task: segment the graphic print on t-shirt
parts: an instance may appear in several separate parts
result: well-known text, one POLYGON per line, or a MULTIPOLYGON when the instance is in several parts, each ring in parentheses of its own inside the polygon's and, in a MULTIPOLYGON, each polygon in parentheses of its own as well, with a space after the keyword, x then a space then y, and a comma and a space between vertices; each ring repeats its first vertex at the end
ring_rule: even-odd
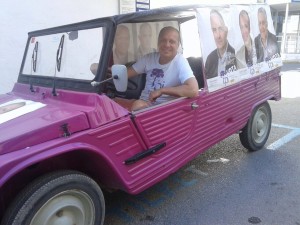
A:
POLYGON ((154 90, 160 89, 164 87, 165 83, 164 76, 164 71, 161 69, 156 68, 152 70, 150 77, 152 85, 151 84, 151 89, 154 90))

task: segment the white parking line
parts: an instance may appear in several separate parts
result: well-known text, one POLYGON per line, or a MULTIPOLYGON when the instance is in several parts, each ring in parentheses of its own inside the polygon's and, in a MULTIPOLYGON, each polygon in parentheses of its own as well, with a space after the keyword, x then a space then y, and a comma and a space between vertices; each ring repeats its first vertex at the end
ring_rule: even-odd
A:
POLYGON ((204 172, 200 171, 202 170, 196 169, 195 165, 192 165, 190 166, 184 170, 195 174, 196 174, 204 176, 208 176, 208 173, 204 172))
POLYGON ((300 128, 297 128, 283 125, 277 124, 272 124, 272 126, 280 128, 289 129, 292 131, 290 132, 286 135, 274 142, 267 147, 268 150, 276 150, 280 148, 280 147, 293 140, 295 137, 300 136, 300 128))

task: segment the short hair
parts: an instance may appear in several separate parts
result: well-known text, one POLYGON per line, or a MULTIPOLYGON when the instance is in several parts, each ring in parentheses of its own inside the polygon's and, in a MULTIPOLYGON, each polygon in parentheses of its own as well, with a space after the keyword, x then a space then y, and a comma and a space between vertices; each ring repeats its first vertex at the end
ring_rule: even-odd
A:
POLYGON ((259 13, 263 14, 267 22, 267 14, 265 8, 261 7, 258 9, 258 15, 259 13))
POLYGON ((226 26, 225 23, 224 19, 223 18, 223 17, 220 12, 215 9, 212 9, 210 13, 210 18, 213 14, 217 15, 222 22, 224 26, 226 26))
POLYGON ((250 18, 247 11, 245 10, 241 10, 239 16, 239 25, 240 23, 240 18, 243 16, 248 18, 248 24, 250 29, 250 18))
POLYGON ((171 26, 166 26, 168 27, 164 27, 160 30, 158 38, 159 41, 160 39, 166 32, 173 31, 177 33, 178 35, 178 44, 180 41, 180 34, 178 30, 178 29, 175 28, 171 26))

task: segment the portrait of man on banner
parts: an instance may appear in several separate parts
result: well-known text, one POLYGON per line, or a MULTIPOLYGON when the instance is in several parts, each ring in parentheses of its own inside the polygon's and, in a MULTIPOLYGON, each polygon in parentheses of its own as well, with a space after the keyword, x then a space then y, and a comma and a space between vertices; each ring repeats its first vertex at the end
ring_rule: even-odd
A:
POLYGON ((257 15, 259 31, 260 33, 256 36, 255 41, 256 50, 257 52, 257 56, 258 62, 268 61, 273 58, 274 55, 279 53, 278 51, 277 40, 276 36, 268 30, 269 24, 266 10, 262 7, 261 6, 258 10, 257 15))
POLYGON ((235 54, 235 49, 231 45, 228 40, 228 27, 225 22, 221 13, 215 9, 210 10, 210 25, 213 35, 216 47, 216 49, 211 52, 207 57, 205 64, 205 70, 207 79, 219 76, 223 77, 228 73, 237 70, 235 54))
POLYGON ((140 23, 142 24, 139 24, 137 31, 138 30, 137 38, 139 43, 137 51, 137 59, 139 59, 145 55, 149 53, 156 52, 156 48, 153 47, 156 45, 157 36, 155 30, 152 25, 151 23, 140 23))
POLYGON ((113 52, 113 63, 116 64, 121 64, 125 65, 126 63, 134 60, 134 57, 132 49, 132 30, 130 24, 119 24, 117 28, 115 35, 115 38, 113 52))
POLYGON ((249 67, 250 67, 257 63, 257 57, 256 50, 253 38, 252 39, 253 35, 251 33, 251 22, 249 14, 245 9, 242 9, 239 13, 239 27, 241 32, 242 40, 243 38, 243 43, 242 45, 237 52, 236 56, 237 60, 237 65, 238 69, 249 67))

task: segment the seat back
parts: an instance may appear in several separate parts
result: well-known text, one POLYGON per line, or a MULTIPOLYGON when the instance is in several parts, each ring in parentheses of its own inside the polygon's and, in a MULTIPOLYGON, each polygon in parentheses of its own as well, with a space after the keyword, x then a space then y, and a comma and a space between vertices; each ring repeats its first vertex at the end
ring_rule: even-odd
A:
POLYGON ((191 57, 187 58, 187 62, 188 61, 198 83, 199 89, 204 88, 203 68, 203 62, 201 57, 191 57))

